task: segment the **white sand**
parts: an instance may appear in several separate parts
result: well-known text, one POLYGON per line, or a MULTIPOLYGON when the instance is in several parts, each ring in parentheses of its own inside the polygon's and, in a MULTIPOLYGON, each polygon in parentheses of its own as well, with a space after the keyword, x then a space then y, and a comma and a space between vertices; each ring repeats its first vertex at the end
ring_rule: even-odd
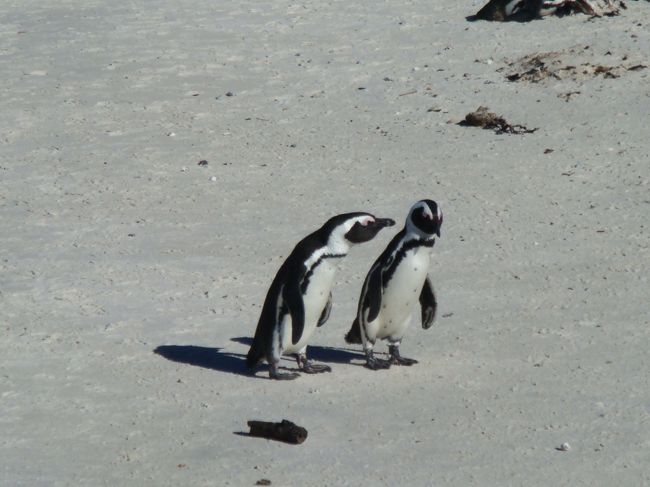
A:
POLYGON ((620 17, 592 20, 583 15, 507 24, 465 21, 482 3, 437 0, 433 2, 285 2, 15 0, 0 3, 0 395, 0 484, 5 486, 250 485, 265 477, 275 486, 456 486, 650 486, 649 218, 650 210, 650 68, 627 72, 617 78, 549 79, 541 83, 510 83, 498 69, 527 54, 578 48, 565 56, 566 63, 621 64, 623 57, 650 66, 650 4, 632 0, 620 17), (382 232, 374 242, 354 249, 338 275, 331 320, 315 336, 312 357, 332 365, 334 372, 283 383, 243 375, 243 358, 271 277, 296 242, 336 213, 363 210, 402 221, 411 203, 424 197, 438 200, 446 217, 431 273, 440 304, 438 321, 425 333, 415 317, 402 346, 403 355, 421 360, 417 366, 373 372, 361 367, 362 355, 342 340, 354 314, 360 285, 369 266, 397 229, 382 232), (285 417, 309 429, 305 444, 294 446, 239 435, 249 419, 279 421, 285 417), (532 135, 503 135, 451 123, 483 104, 512 122, 540 129, 532 135), (174 346, 175 362, 152 352, 161 345, 174 346), (567 103, 558 95, 579 90, 567 103), (555 450, 566 441, 570 451, 555 450))

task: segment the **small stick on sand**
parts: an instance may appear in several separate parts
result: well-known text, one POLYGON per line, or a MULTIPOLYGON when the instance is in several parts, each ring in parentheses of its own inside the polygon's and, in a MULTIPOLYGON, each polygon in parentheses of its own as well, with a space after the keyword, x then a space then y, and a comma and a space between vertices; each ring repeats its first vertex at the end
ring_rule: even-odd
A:
POLYGON ((417 93, 417 90, 414 89, 400 94, 397 96, 400 97, 415 94, 417 93))

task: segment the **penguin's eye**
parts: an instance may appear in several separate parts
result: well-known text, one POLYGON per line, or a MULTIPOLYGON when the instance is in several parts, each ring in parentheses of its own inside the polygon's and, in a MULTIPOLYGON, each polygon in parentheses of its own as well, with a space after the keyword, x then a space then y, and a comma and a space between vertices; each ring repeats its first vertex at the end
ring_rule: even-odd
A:
POLYGON ((358 223, 362 226, 366 227, 367 226, 374 221, 370 218, 365 218, 367 219, 364 219, 359 222, 358 223))

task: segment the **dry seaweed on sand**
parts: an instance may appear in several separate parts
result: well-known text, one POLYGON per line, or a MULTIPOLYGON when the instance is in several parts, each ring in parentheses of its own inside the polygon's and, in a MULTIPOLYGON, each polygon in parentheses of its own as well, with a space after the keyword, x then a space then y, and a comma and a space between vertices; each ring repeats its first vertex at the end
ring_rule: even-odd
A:
MULTIPOLYGON (((505 74, 506 79, 513 82, 522 82, 538 83, 550 78, 557 80, 566 80, 579 81, 600 76, 611 79, 619 77, 627 71, 638 71, 648 67, 642 63, 632 64, 627 56, 623 56, 621 64, 606 65, 595 62, 597 58, 595 53, 591 53, 587 46, 583 48, 571 48, 567 50, 537 53, 527 55, 508 63, 509 72, 505 74)), ((507 68, 499 68, 499 73, 507 68)))
POLYGON ((530 129, 522 125, 517 124, 513 125, 506 121, 503 117, 499 116, 494 113, 489 111, 488 107, 481 106, 476 110, 466 115, 464 120, 459 123, 458 125, 480 127, 486 129, 492 129, 498 134, 506 133, 511 134, 519 134, 534 133, 538 128, 530 129))

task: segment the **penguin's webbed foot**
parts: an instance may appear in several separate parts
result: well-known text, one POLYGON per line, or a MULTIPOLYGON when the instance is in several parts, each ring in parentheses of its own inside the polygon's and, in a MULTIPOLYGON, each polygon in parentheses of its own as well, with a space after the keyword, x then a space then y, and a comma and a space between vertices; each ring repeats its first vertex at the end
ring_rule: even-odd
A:
POLYGON ((418 360, 409 358, 401 357, 401 356, 397 358, 394 358, 396 357, 391 358, 391 363, 397 365, 410 366, 418 363, 418 360))
POLYGON ((332 371, 331 367, 324 364, 316 364, 308 360, 305 355, 298 355, 297 358, 298 365, 301 371, 308 374, 314 374, 328 372, 332 371))
POLYGON ((410 366, 418 363, 418 361, 414 359, 402 357, 399 351, 399 346, 393 345, 389 346, 390 359, 390 363, 397 365, 410 366))
POLYGON ((374 370, 388 369, 392 365, 390 360, 379 359, 375 357, 372 350, 366 350, 366 362, 365 367, 374 370))
POLYGON ((271 365, 269 372, 270 379, 279 380, 293 380, 299 377, 300 374, 293 372, 284 373, 279 371, 277 365, 271 365))
POLYGON ((323 364, 315 364, 308 361, 300 370, 305 373, 310 374, 314 374, 328 372, 332 371, 331 367, 323 364))

